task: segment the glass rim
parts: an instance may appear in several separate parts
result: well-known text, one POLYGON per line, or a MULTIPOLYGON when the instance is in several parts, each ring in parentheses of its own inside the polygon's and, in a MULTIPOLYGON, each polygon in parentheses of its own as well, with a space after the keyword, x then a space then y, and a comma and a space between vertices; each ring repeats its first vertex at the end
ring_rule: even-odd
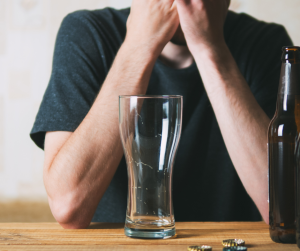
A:
POLYGON ((119 95, 119 98, 159 98, 166 99, 179 98, 183 98, 183 96, 181 95, 119 95))

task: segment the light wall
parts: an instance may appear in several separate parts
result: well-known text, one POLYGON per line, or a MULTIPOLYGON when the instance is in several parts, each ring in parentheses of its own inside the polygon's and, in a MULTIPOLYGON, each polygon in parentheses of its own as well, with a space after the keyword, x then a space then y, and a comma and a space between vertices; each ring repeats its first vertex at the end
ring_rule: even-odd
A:
MULTIPOLYGON (((62 19, 68 13, 80 9, 95 9, 110 6, 117 8, 122 8, 130 5, 131 0, 0 0, 0 200, 15 199, 45 200, 46 196, 42 178, 43 152, 36 147, 29 137, 29 133, 50 76, 52 59, 55 37, 62 19)), ((294 0, 277 1, 271 0, 233 0, 231 8, 236 10, 246 12, 260 19, 270 22, 277 22, 285 25, 295 44, 300 44, 300 0, 294 0)))

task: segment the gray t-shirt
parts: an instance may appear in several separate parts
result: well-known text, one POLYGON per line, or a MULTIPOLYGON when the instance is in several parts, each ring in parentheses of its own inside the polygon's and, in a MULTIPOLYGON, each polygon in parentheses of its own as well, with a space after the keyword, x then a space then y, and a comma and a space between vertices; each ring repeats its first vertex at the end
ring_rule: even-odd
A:
MULTIPOLYGON (((236 172, 224 143, 218 124, 195 63, 184 69, 172 69, 157 60, 152 73, 147 94, 156 95, 183 95, 183 113, 182 134, 174 167, 173 184, 173 200, 175 217, 176 221, 259 221, 261 217, 255 205, 245 190, 236 172)), ((108 8, 103 10, 87 11, 78 11, 67 16, 64 20, 57 36, 51 77, 32 130, 30 135, 32 139, 41 149, 44 145, 45 131, 68 131, 72 132, 79 126, 91 107, 109 70, 118 50, 123 42, 126 32, 126 22, 130 9, 118 10, 108 8)), ((280 25, 264 23, 244 14, 238 14, 229 11, 224 29, 225 39, 230 50, 257 101, 271 119, 275 111, 281 61, 281 46, 293 45, 284 28, 280 25)), ((99 204, 92 221, 109 222, 124 222, 127 203, 127 175, 126 164, 123 158, 111 183, 99 204)))

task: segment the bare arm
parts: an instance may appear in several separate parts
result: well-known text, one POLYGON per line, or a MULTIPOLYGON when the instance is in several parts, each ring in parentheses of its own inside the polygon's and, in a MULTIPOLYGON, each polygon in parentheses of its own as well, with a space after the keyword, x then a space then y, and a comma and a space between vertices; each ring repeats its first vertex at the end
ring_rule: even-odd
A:
POLYGON ((228 48, 224 47, 219 50, 207 51, 203 54, 199 52, 195 59, 199 68, 207 92, 212 105, 222 133, 229 154, 237 172, 246 190, 255 203, 265 221, 268 222, 268 183, 267 174, 268 170, 267 159, 267 131, 270 120, 257 102, 244 78, 241 74, 228 48), (226 61, 226 64, 221 63, 226 61))
POLYGON ((177 27, 174 23, 179 22, 176 7, 171 0, 156 0, 152 1, 142 0, 133 0, 131 14, 127 24, 128 28, 126 38, 118 53, 99 94, 89 112, 74 133, 62 132, 49 132, 46 137, 45 148, 44 181, 52 213, 58 222, 65 228, 84 228, 88 226, 92 218, 98 204, 110 183, 118 166, 123 153, 118 128, 118 95, 130 95, 145 94, 153 67, 156 59, 167 42, 171 39, 177 27))
POLYGON ((239 70, 224 40, 223 31, 223 27, 227 9, 226 2, 222 0, 202 1, 204 0, 177 0, 181 26, 186 37, 189 48, 194 57, 203 80, 204 85, 213 108, 225 142, 228 151, 235 168, 246 190, 255 203, 266 223, 268 223, 268 205, 267 200, 268 196, 267 163, 267 131, 270 120, 255 99, 248 85, 239 70))

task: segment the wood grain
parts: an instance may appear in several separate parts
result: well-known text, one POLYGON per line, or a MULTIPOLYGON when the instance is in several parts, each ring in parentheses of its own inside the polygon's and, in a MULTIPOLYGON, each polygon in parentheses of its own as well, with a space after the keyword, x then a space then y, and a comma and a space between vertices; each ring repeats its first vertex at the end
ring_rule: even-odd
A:
POLYGON ((56 222, 51 212, 48 201, 43 202, 25 201, 9 201, 5 202, 0 200, 0 223, 9 222, 25 222, 29 223, 34 222, 56 222))
POLYGON ((299 250, 295 245, 285 245, 272 242, 269 236, 268 226, 262 222, 224 222, 220 223, 212 222, 178 222, 176 225, 177 238, 162 240, 149 240, 128 238, 124 235, 123 224, 103 223, 92 223, 89 229, 81 230, 64 230, 56 223, 0 223, 0 251, 9 250, 147 250, 187 250, 188 245, 208 245, 213 246, 213 250, 222 250, 222 239, 237 238, 245 239, 248 250, 277 250, 286 251, 299 250))

